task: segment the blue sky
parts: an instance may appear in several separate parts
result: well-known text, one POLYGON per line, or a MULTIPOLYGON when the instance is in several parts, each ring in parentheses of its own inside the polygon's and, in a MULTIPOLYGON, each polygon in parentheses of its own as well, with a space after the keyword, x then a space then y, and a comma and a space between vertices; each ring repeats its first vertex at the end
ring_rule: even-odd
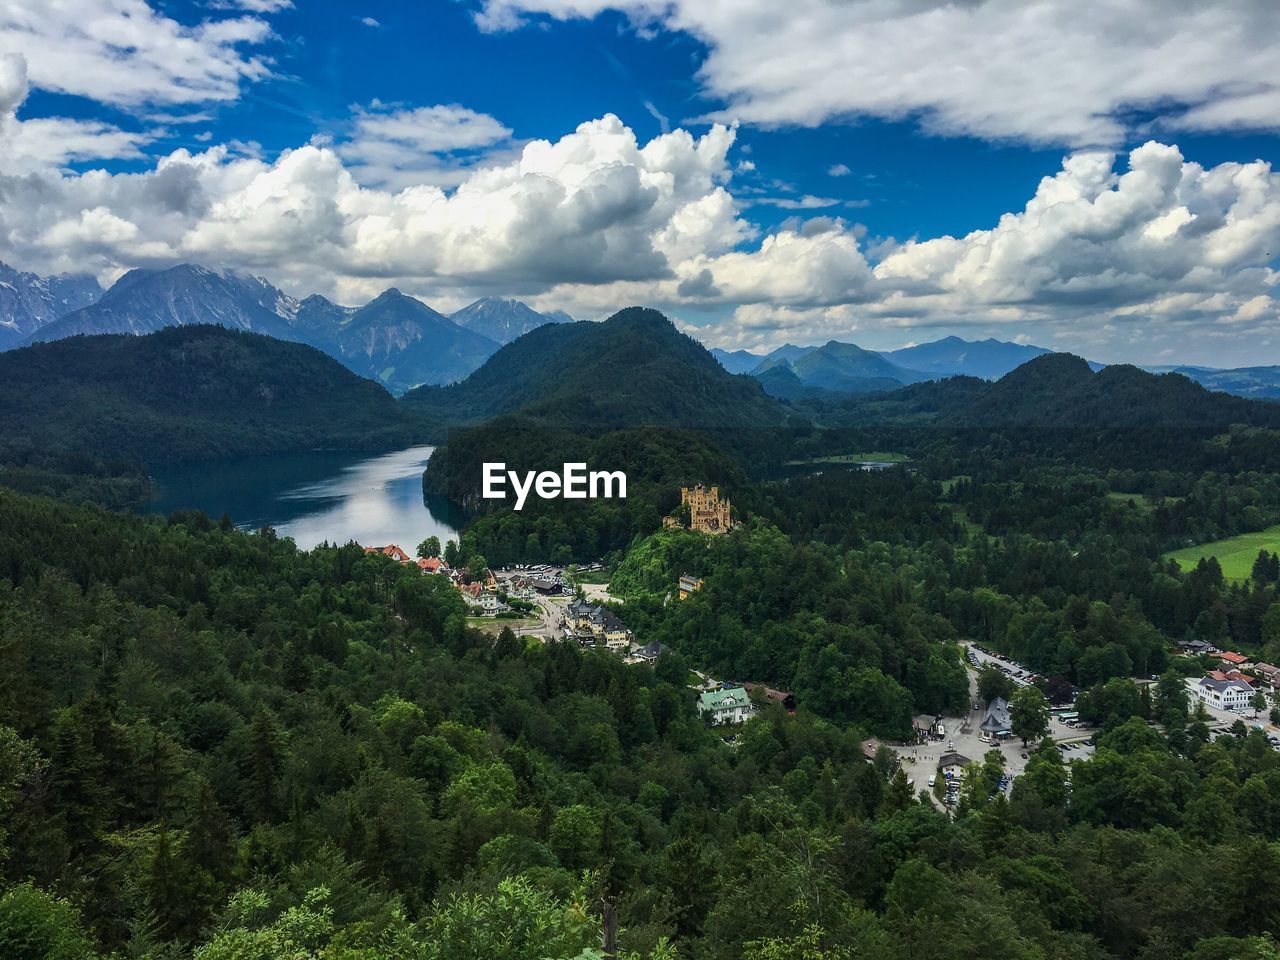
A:
POLYGON ((1272 65, 1280 18, 1272 4, 1243 0, 1200 12, 1172 0, 946 3, 728 0, 485 0, 481 2, 266 0, 66 0, 59 13, 37 0, 15 0, 0 16, 0 258, 35 271, 86 269, 107 282, 125 268, 188 260, 261 274, 294 294, 317 292, 354 304, 393 284, 445 309, 493 292, 595 318, 633 302, 654 303, 708 343, 753 349, 836 338, 885 349, 952 333, 1036 342, 1108 360, 1234 364, 1280 361, 1277 256, 1280 252, 1280 88, 1272 65))

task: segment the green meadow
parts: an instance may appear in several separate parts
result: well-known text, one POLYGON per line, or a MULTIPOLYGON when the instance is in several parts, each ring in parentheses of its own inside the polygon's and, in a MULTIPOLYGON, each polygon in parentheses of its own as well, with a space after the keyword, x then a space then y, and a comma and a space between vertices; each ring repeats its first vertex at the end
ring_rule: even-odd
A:
POLYGON ((1252 567, 1259 551, 1280 552, 1280 524, 1263 530, 1165 553, 1164 558, 1175 560, 1184 571, 1192 570, 1202 557, 1216 557, 1226 579, 1245 580, 1251 575, 1252 567))

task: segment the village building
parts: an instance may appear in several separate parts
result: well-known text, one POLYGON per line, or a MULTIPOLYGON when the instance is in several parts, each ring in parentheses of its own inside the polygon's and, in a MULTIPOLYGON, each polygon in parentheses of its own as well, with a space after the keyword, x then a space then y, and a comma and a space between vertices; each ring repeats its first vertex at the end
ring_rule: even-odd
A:
POLYGON ((629 649, 633 636, 624 623, 607 607, 591 604, 583 600, 574 600, 567 605, 565 611, 565 622, 568 632, 583 645, 605 645, 621 651, 629 649))
POLYGON ((777 689, 761 684, 746 682, 742 685, 749 693, 767 702, 778 704, 789 714, 795 715, 796 707, 795 693, 785 690, 777 689))
MULTIPOLYGON (((732 528, 730 499, 720 499, 718 486, 705 487, 700 483, 692 487, 681 487, 681 511, 687 506, 689 513, 689 529, 705 534, 716 535, 727 533, 732 528)), ((684 525, 677 516, 667 516, 663 521, 665 527, 680 527, 684 525)))
POLYGON ((735 724, 744 722, 758 711, 751 701, 746 690, 740 687, 727 687, 719 690, 700 694, 698 700, 698 713, 709 718, 713 725, 735 724))
POLYGON ((633 647, 632 655, 636 660, 648 663, 651 665, 655 663, 658 658, 662 653, 667 652, 669 648, 664 644, 657 641, 653 641, 646 645, 633 647))
POLYGON ((687 574, 682 574, 679 579, 678 584, 678 599, 685 600, 693 593, 700 590, 703 584, 702 578, 687 574))
POLYGON ((1237 670, 1224 671, 1220 670, 1211 670, 1206 674, 1209 678, 1220 681, 1241 681, 1252 686, 1253 678, 1237 670))
POLYGON ((1274 690, 1280 687, 1280 667, 1265 662, 1261 662, 1253 665, 1251 669, 1257 679, 1274 690))
POLYGON ((961 781, 964 776, 964 769, 973 763, 971 759, 954 751, 948 751, 940 756, 938 763, 938 771, 944 780, 951 781, 961 781))
POLYGON ((1239 668, 1249 663, 1248 657, 1233 651, 1223 651, 1219 655, 1223 665, 1228 668, 1239 668))
POLYGON ((365 547, 364 551, 366 555, 375 554, 381 554, 401 563, 407 563, 411 562, 410 556, 402 549, 398 545, 393 544, 381 547, 365 547))
POLYGON ((423 573, 432 574, 437 574, 439 573, 448 574, 451 568, 443 559, 436 557, 426 557, 417 559, 417 565, 423 573))
POLYGON ((530 582, 530 578, 517 576, 500 583, 499 588, 500 592, 505 592, 508 598, 530 601, 534 600, 537 594, 530 582))
POLYGON ((511 609, 509 605, 501 600, 496 594, 486 591, 479 597, 479 605, 484 616, 496 616, 497 614, 506 612, 511 609))
POLYGON ((1002 736, 1006 737, 1011 735, 1011 720, 1007 701, 1003 698, 997 697, 988 703, 986 710, 980 723, 980 729, 985 733, 992 736, 1002 736))
POLYGON ((1254 691, 1247 681, 1236 679, 1216 679, 1210 675, 1200 679, 1187 678, 1185 682, 1192 701, 1198 701, 1209 707, 1232 712, 1242 712, 1248 708, 1254 691))
POLYGON ((1218 649, 1210 643, 1200 640, 1186 640, 1180 642, 1179 646, 1184 650, 1187 655, 1194 656, 1217 653, 1218 649))

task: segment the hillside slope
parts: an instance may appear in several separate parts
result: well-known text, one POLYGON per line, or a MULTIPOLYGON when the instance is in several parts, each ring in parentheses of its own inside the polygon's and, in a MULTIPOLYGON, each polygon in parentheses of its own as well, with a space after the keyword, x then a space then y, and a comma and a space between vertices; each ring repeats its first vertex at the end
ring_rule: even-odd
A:
POLYGON ((70 338, 0 354, 0 433, 10 445, 27 443, 41 451, 76 451, 109 458, 162 461, 323 447, 378 448, 414 439, 413 423, 383 388, 348 371, 342 365, 309 346, 213 326, 172 327, 144 336, 108 335, 70 338))
POLYGON ((406 406, 443 423, 477 422, 494 416, 515 412, 558 425, 591 432, 641 425, 700 428, 717 430, 775 426, 784 423, 787 414, 751 379, 727 373, 698 342, 679 332, 660 312, 637 307, 623 310, 605 321, 549 325, 534 330, 502 348, 468 378, 452 386, 414 389, 403 398, 406 406))

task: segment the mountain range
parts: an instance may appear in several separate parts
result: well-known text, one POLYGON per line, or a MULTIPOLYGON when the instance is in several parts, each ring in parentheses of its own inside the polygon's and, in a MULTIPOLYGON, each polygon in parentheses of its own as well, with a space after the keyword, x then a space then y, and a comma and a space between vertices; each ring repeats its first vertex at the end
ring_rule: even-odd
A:
POLYGON ((876 352, 834 339, 820 346, 784 345, 763 356, 743 350, 731 352, 713 349, 712 354, 731 373, 746 373, 760 380, 768 393, 786 400, 820 396, 824 392, 862 394, 888 390, 922 381, 960 375, 994 380, 1034 357, 1051 352, 1043 348, 995 340, 967 341, 953 336, 893 351, 876 352))
MULTIPOLYGON (((892 351, 869 351, 834 340, 820 346, 784 345, 766 354, 712 348, 711 353, 728 372, 748 374, 759 380, 770 395, 787 400, 820 398, 833 392, 856 395, 882 391, 927 380, 963 376, 995 381, 1034 358, 1052 353, 1046 348, 992 339, 972 341, 952 336, 892 351)), ((1138 367, 1153 374, 1177 373, 1211 390, 1247 398, 1280 400, 1280 365, 1225 369, 1191 365, 1138 367)), ((1095 373, 1107 365, 1086 361, 1095 373)))
POLYGON ((376 380, 397 394, 419 384, 447 383, 467 376, 501 345, 538 326, 570 320, 564 313, 542 314, 514 299, 484 298, 449 317, 392 288, 361 308, 338 305, 317 294, 297 301, 261 278, 185 264, 163 269, 136 269, 124 274, 105 294, 91 277, 42 278, 0 266, 0 349, 76 336, 112 333, 142 335, 169 327, 210 324, 306 343, 326 352, 358 374, 376 380))
MULTIPOLYGON (((19 271, 0 263, 0 350, 82 334, 123 333, 138 335, 169 327, 209 323, 314 345, 362 376, 377 380, 396 394, 420 385, 446 384, 464 378, 503 346, 542 326, 573 322, 563 311, 540 312, 513 298, 484 297, 447 316, 392 288, 362 307, 340 306, 317 294, 298 301, 261 278, 185 264, 163 269, 130 270, 105 292, 92 276, 72 274, 49 277, 19 271)), ((878 392, 931 379, 964 375, 994 381, 1030 359, 1049 353, 1045 348, 990 339, 970 342, 953 336, 896 350, 874 352, 835 339, 819 346, 784 345, 766 354, 716 349, 709 351, 727 372, 753 375, 770 395, 787 400, 878 392)), ((1213 390, 1251 398, 1280 399, 1280 365, 1227 369, 1182 365, 1143 368, 1155 373, 1176 372, 1213 390)))
POLYGON ((1128 364, 1111 365, 1095 371, 1085 359, 1069 354, 1051 353, 1036 357, 994 381, 962 376, 914 384, 886 394, 850 400, 854 422, 987 429, 1034 427, 1058 430, 1106 428, 1130 431, 1175 428, 1220 430, 1237 425, 1280 429, 1280 405, 1214 392, 1178 373, 1155 374, 1128 364))
POLYGON ((93 277, 85 275, 63 275, 49 278, 18 271, 0 262, 0 350, 8 349, 18 345, 43 326, 70 312, 95 302, 102 294, 102 289, 93 277))

